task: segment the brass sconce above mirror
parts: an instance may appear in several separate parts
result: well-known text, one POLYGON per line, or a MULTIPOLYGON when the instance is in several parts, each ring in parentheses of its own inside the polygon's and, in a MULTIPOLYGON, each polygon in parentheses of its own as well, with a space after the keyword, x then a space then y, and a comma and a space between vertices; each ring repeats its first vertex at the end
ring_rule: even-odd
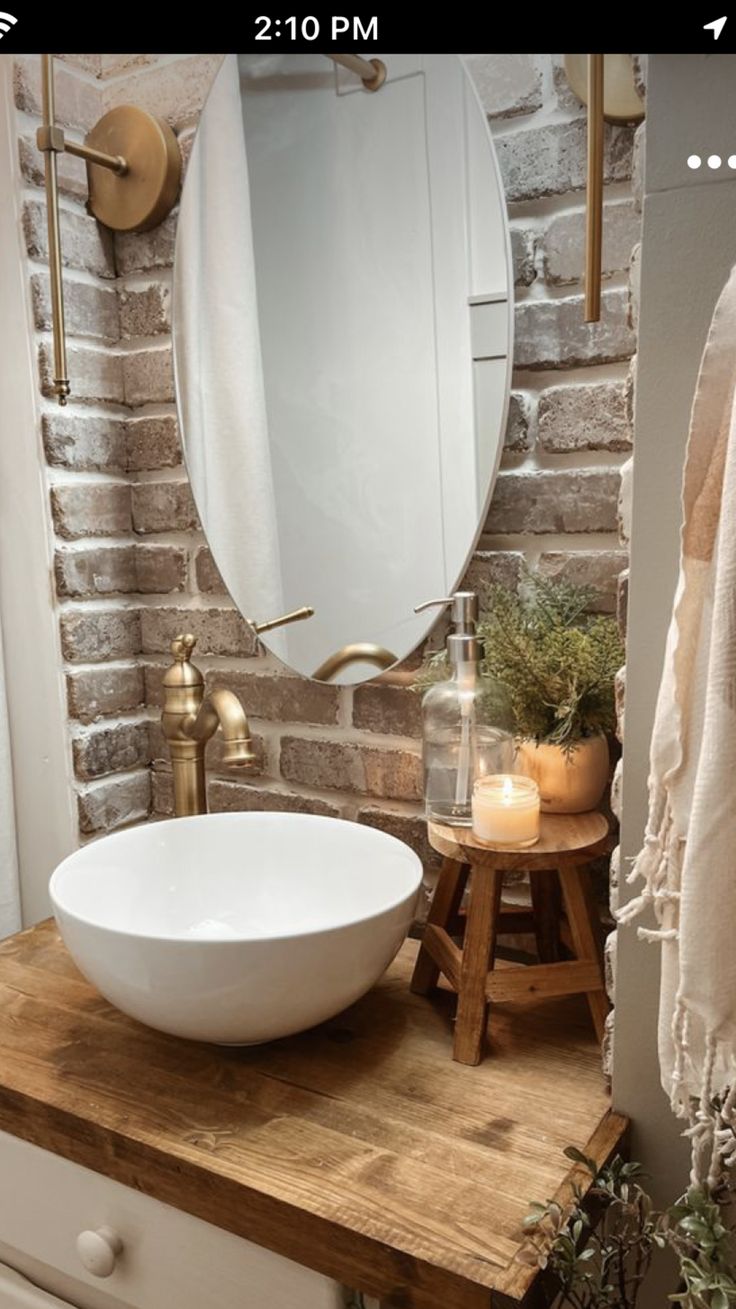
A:
POLYGON ((630 54, 569 54, 564 56, 567 79, 574 93, 587 107, 587 151, 585 285, 585 322, 600 321, 603 220, 604 143, 604 121, 619 124, 640 122, 645 116, 644 105, 635 84, 633 58, 630 54))
POLYGON ((106 113, 88 134, 84 143, 68 140, 63 129, 55 123, 55 106, 53 56, 45 53, 42 58, 42 89, 43 125, 37 131, 37 146, 44 153, 53 336, 54 373, 53 390, 62 406, 71 392, 67 371, 57 170, 57 155, 64 152, 86 160, 89 194, 87 209, 99 221, 113 230, 127 232, 144 231, 156 226, 168 215, 178 195, 181 175, 181 156, 176 138, 168 124, 136 106, 119 106, 106 113))

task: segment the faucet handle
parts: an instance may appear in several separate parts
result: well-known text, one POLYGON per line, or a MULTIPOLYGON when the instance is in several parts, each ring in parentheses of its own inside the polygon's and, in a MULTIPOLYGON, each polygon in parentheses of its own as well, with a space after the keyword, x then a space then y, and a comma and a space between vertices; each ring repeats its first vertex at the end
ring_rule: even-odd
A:
POLYGON ((196 637, 191 634, 180 634, 171 642, 170 651, 177 662, 188 662, 196 644, 196 637))

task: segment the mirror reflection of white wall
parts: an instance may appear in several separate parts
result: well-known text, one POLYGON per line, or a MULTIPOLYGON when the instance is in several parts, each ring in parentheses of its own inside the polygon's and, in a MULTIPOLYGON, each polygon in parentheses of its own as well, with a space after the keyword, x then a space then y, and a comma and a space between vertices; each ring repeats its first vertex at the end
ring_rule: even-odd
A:
MULTIPOLYGON (((246 617, 259 620, 309 604, 315 617, 268 635, 269 648, 307 675, 346 644, 370 641, 403 658, 422 638, 435 615, 413 615, 414 604, 451 590, 461 576, 487 504, 503 438, 509 367, 509 273, 505 208, 486 122, 458 56, 387 55, 388 81, 374 95, 321 54, 275 56, 243 55, 225 62, 202 119, 183 197, 175 278, 175 342, 177 386, 187 460, 200 516, 225 582, 246 617), (234 182, 223 172, 235 133, 233 95, 239 93, 244 145, 229 157, 247 161, 246 176, 234 182), (215 373, 224 352, 230 352, 226 397, 215 373), (240 238, 237 287, 232 260, 222 258, 240 238)), ((357 681, 377 670, 354 662, 335 679, 357 681)))

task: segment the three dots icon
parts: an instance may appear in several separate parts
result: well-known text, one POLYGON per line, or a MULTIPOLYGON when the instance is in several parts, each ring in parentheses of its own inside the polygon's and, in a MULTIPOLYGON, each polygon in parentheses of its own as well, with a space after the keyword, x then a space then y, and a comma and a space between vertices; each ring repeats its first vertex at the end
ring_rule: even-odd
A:
MULTIPOLYGON (((716 170, 720 168, 724 162, 719 154, 709 154, 705 160, 698 154, 692 154, 687 157, 687 166, 692 170, 698 170, 704 163, 712 170, 716 170)), ((725 162, 730 169, 736 170, 736 154, 730 154, 725 162)))

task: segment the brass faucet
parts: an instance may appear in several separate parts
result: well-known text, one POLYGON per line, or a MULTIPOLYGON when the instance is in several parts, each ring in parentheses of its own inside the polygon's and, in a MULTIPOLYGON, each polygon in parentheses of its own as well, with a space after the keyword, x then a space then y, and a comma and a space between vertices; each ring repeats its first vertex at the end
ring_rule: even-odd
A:
POLYGON ((184 634, 175 638, 170 647, 175 661, 163 676, 164 706, 162 716, 163 733, 169 746, 173 769, 174 809, 176 817, 207 813, 205 766, 205 746, 220 726, 225 744, 223 760, 227 765, 251 768, 256 764, 247 717, 238 697, 230 690, 223 688, 215 689, 205 698, 204 679, 200 670, 190 662, 190 656, 197 640, 192 634, 184 634))

